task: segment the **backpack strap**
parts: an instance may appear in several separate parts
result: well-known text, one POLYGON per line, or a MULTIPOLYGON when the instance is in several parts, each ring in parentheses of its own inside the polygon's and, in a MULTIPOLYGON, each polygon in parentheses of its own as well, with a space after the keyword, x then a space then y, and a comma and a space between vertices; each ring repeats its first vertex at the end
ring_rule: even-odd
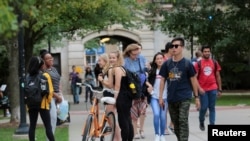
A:
POLYGON ((121 70, 126 73, 126 68, 123 66, 121 66, 122 69, 121 70))
MULTIPOLYGON (((172 62, 172 58, 169 58, 166 63, 167 65, 167 74, 169 74, 170 63, 172 62)), ((166 81, 168 78, 167 76, 166 81)))
POLYGON ((172 63, 172 58, 169 58, 167 61, 167 67, 169 68, 171 61, 172 63))
POLYGON ((216 75, 217 67, 217 62, 214 58, 213 60, 214 66, 214 75, 216 75))
POLYGON ((199 77, 201 70, 201 60, 197 61, 198 70, 197 79, 199 79, 199 77))
POLYGON ((188 59, 184 58, 185 60, 185 68, 187 72, 189 69, 189 63, 190 61, 188 59))

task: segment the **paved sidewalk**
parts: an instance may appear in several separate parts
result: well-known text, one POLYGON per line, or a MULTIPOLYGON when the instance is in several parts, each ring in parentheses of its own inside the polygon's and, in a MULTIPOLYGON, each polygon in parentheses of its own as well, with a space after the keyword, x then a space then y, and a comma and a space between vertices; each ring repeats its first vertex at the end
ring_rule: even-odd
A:
MULTIPOLYGON (((240 106, 231 106, 227 107, 218 107, 216 108, 217 112, 216 120, 216 124, 226 124, 224 125, 233 124, 250 124, 250 107, 240 106)), ((69 141, 81 141, 82 128, 86 119, 88 112, 86 109, 86 103, 81 101, 83 101, 83 95, 81 95, 80 104, 71 104, 71 110, 70 108, 71 118, 71 122, 69 125, 69 141)), ((207 126, 205 131, 201 131, 199 128, 198 116, 198 112, 195 109, 194 105, 191 105, 189 119, 190 130, 189 141, 207 141, 207 126)), ((151 107, 150 106, 147 110, 147 117, 145 123, 144 132, 147 138, 143 139, 139 139, 137 140, 148 141, 153 141, 154 139, 153 118, 151 107)), ((177 141, 176 136, 173 134, 169 135, 166 135, 166 141, 177 141)), ((70 96, 66 98, 70 101, 71 101, 72 97, 70 94, 70 96)), ((206 124, 208 124, 208 117, 206 120, 206 124)), ((87 106, 90 107, 90 105, 88 102, 87 106)))
MULTIPOLYGON (((85 121, 88 114, 88 110, 86 109, 86 105, 89 109, 90 105, 88 101, 87 105, 84 101, 83 95, 80 95, 80 103, 78 104, 73 104, 72 95, 65 95, 64 98, 70 102, 70 108, 71 122, 69 123, 65 123, 69 125, 69 141, 81 141, 82 137, 81 135, 82 133, 82 129, 85 121)), ((226 106, 222 107, 217 106, 216 111, 217 111, 216 116, 216 124, 228 125, 235 124, 250 124, 250 107, 247 107, 243 105, 239 106, 226 106)), ((201 131, 199 128, 198 115, 198 113, 195 108, 194 105, 191 105, 189 117, 189 122, 190 130, 189 141, 207 141, 207 125, 205 131, 201 131)), ((144 132, 147 138, 143 139, 137 139, 137 141, 153 141, 154 139, 153 117, 151 107, 148 107, 147 111, 147 115, 144 127, 144 132)), ((169 135, 166 135, 166 141, 177 141, 176 136, 173 134, 169 135)), ((0 120, 0 123, 3 123, 8 122, 8 118, 4 120, 0 120)), ((208 123, 208 117, 206 120, 206 126, 208 123)), ((39 122, 41 122, 40 118, 39 117, 39 122)), ((28 123, 28 119, 27 117, 27 121, 28 123)))

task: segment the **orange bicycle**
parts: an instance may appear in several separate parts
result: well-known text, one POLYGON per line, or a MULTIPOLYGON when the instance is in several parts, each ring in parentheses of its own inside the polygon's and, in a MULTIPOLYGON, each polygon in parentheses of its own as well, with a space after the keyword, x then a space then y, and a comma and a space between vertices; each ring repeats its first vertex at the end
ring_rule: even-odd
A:
POLYGON ((115 115, 112 111, 108 112, 106 112, 106 104, 115 104, 115 99, 111 97, 104 97, 100 98, 96 95, 98 94, 102 94, 104 91, 108 91, 112 92, 112 90, 110 89, 105 89, 105 88, 100 91, 93 88, 89 84, 83 83, 86 87, 89 87, 94 94, 93 96, 93 100, 92 105, 90 109, 89 113, 84 126, 82 134, 82 141, 95 141, 96 139, 100 139, 100 141, 113 141, 115 132, 116 122, 115 115), (99 120, 99 106, 100 100, 104 105, 104 111, 102 115, 101 120, 99 120))

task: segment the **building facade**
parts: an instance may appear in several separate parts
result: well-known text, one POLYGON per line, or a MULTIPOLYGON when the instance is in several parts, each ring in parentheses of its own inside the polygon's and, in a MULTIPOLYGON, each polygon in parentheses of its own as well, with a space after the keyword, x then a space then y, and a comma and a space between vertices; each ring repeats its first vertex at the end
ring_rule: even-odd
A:
MULTIPOLYGON (((63 40, 63 47, 57 47, 51 50, 51 53, 57 55, 55 64, 61 73, 62 78, 61 81, 63 93, 70 94, 70 89, 69 74, 73 65, 77 66, 81 70, 81 76, 83 77, 85 66, 90 65, 95 66, 96 56, 102 53, 107 53, 114 50, 120 50, 125 48, 127 46, 115 45, 109 45, 105 44, 103 45, 104 51, 102 52, 97 52, 90 54, 86 53, 87 50, 85 49, 84 44, 88 41, 92 39, 108 36, 112 37, 113 36, 126 38, 132 41, 136 42, 141 43, 142 47, 142 54, 146 57, 148 61, 152 60, 155 53, 160 52, 165 48, 165 44, 171 41, 170 37, 158 30, 154 31, 150 30, 146 28, 141 30, 135 30, 131 31, 124 29, 120 27, 115 26, 107 30, 104 30, 100 32, 92 32, 88 34, 83 38, 77 37, 76 35, 75 40, 63 40)), ((191 55, 189 50, 185 49, 185 57, 190 58, 191 55)))

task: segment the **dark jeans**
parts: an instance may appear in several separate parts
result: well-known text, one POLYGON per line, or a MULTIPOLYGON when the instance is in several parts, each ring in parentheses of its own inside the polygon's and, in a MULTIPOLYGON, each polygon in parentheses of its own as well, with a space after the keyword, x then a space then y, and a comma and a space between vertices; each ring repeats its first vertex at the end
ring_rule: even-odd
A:
POLYGON ((85 94, 85 101, 88 101, 88 93, 90 93, 90 97, 89 95, 90 101, 92 101, 93 93, 89 87, 86 87, 85 94))
POLYGON ((132 141, 134 136, 133 126, 132 123, 130 111, 132 104, 132 100, 128 98, 128 96, 126 94, 120 93, 118 96, 117 100, 116 105, 118 116, 118 121, 121 131, 121 133, 122 141, 132 141))
POLYGON ((71 90, 73 97, 73 102, 76 103, 80 100, 77 101, 76 96, 77 95, 76 88, 77 87, 75 83, 71 83, 71 90))
POLYGON ((29 141, 35 141, 35 131, 37 123, 38 115, 40 113, 41 118, 43 122, 46 132, 46 134, 49 140, 51 141, 55 141, 54 136, 52 130, 51 122, 50 117, 50 111, 48 110, 37 108, 39 109, 31 108, 33 109, 29 109, 29 117, 30 121, 29 134, 29 141))
POLYGON ((200 96, 200 101, 201 107, 199 113, 199 119, 200 123, 203 123, 204 124, 205 119, 205 115, 207 111, 208 108, 209 110, 209 120, 210 125, 214 125, 215 123, 215 119, 216 113, 215 109, 217 94, 217 90, 212 90, 210 91, 206 91, 205 94, 201 95, 200 96))
POLYGON ((192 99, 189 99, 185 100, 178 102, 171 103, 171 102, 168 103, 169 111, 171 119, 174 125, 174 129, 175 133, 176 136, 178 141, 188 141, 189 133, 189 122, 188 124, 189 111, 191 100, 192 99))

